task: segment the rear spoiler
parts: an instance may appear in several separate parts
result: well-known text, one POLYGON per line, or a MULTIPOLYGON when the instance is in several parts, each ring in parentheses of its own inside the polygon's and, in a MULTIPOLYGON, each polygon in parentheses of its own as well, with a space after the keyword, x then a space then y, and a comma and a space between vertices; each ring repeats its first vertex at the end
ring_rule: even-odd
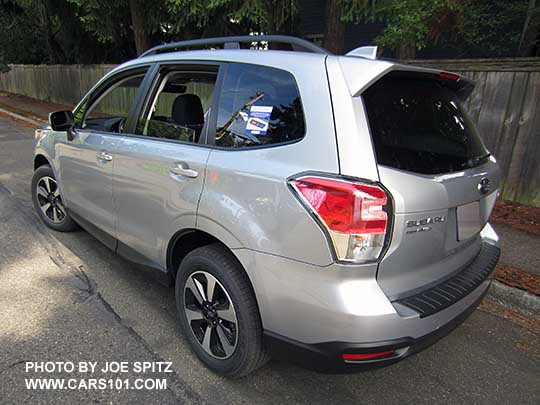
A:
POLYGON ((452 89, 456 94, 460 101, 462 102, 468 98, 474 89, 475 85, 474 81, 454 73, 430 69, 429 71, 406 70, 408 71, 392 70, 394 71, 387 73, 399 77, 409 77, 417 79, 434 80, 438 82, 445 87, 452 89))
MULTIPOLYGON (((428 79, 440 81, 440 83, 453 89, 456 93, 459 99, 463 101, 469 97, 475 86, 475 81, 456 74, 436 69, 426 68, 403 64, 392 61, 384 60, 372 60, 356 57, 344 56, 346 57, 337 57, 342 72, 350 92, 351 96, 358 96, 376 81, 390 73, 405 76, 410 75, 416 78, 421 77, 428 79)), ((333 58, 330 55, 328 59, 333 58)))

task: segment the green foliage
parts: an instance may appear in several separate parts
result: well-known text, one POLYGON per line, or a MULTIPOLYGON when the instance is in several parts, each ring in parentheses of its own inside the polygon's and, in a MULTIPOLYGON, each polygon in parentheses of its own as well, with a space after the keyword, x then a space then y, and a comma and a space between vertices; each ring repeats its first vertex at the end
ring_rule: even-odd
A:
MULTIPOLYGON (((87 63, 118 62, 135 56, 136 52, 156 44, 169 41, 204 37, 256 33, 301 35, 299 22, 303 17, 299 11, 304 0, 28 0, 0 0, 0 69, 8 63, 87 63)), ((398 57, 413 57, 416 50, 436 45, 451 50, 458 56, 513 56, 512 51, 517 49, 529 0, 336 0, 326 4, 334 5, 332 16, 326 23, 326 27, 336 28, 334 45, 338 48, 344 32, 344 23, 362 24, 375 21, 387 23, 382 34, 375 41, 379 46, 397 53, 398 57)))
POLYGON ((38 64, 46 60, 47 56, 45 41, 43 39, 43 33, 38 24, 36 15, 32 12, 20 6, 16 0, 0 0, 0 65, 4 65, 3 69, 7 68, 6 63, 21 63, 38 64))
POLYGON ((375 41, 380 47, 398 50, 406 46, 419 50, 431 45, 438 45, 455 49, 459 55, 478 54, 507 56, 517 49, 520 35, 529 0, 380 0, 372 9, 372 18, 385 20, 387 25, 383 33, 375 41))
POLYGON ((378 45, 392 49, 396 49, 404 44, 412 46, 417 49, 423 49, 428 43, 429 38, 435 38, 445 30, 451 31, 455 29, 454 25, 447 26, 439 24, 448 19, 448 16, 457 15, 462 12, 462 3, 457 0, 390 0, 385 2, 375 10, 375 15, 379 18, 385 18, 388 24, 382 35, 375 40, 378 45))
MULTIPOLYGON (((475 54, 496 56, 513 56, 518 49, 520 37, 529 2, 529 0, 463 0, 463 15, 459 30, 459 39, 475 54)), ((456 44, 449 43, 455 47, 456 44)))
POLYGON ((175 33, 197 33, 201 36, 235 34, 247 34, 254 32, 272 33, 277 32, 294 32, 294 23, 298 8, 297 0, 172 0, 168 0, 169 10, 174 16, 171 28, 175 33))
POLYGON ((375 13, 386 0, 340 0, 338 4, 342 7, 342 15, 341 20, 344 22, 350 22, 354 23, 359 24, 372 19, 375 17, 375 13))
POLYGON ((128 4, 127 0, 108 1, 106 0, 66 0, 69 2, 76 5, 78 9, 77 15, 86 31, 93 33, 100 43, 114 43, 117 36, 124 36, 128 35, 130 17, 128 4))
MULTIPOLYGON (((86 30, 94 34, 101 43, 108 43, 112 44, 117 42, 122 38, 130 38, 132 35, 132 19, 130 11, 130 6, 131 2, 128 0, 65 0, 78 6, 78 16, 86 30)), ((144 16, 142 30, 149 35, 160 35, 166 31, 166 27, 170 22, 170 16, 168 12, 166 0, 160 0, 146 1, 142 0, 136 3, 142 8, 141 11, 144 16)))

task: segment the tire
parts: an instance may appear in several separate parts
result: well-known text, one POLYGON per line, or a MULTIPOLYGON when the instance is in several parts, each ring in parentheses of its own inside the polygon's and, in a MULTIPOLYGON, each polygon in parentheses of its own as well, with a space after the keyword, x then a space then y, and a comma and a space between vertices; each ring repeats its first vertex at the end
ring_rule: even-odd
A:
POLYGON ((32 197, 33 203, 38 215, 47 227, 62 232, 67 232, 75 230, 78 226, 75 222, 69 215, 63 204, 59 188, 52 170, 50 166, 46 165, 39 167, 33 174, 31 186, 32 197))
POLYGON ((195 354, 212 371, 230 378, 239 378, 247 375, 265 364, 269 358, 263 344, 262 325, 254 293, 244 270, 227 248, 220 244, 211 244, 193 250, 182 260, 177 273, 175 289, 177 312, 179 323, 195 354), (206 299, 206 308, 204 303, 212 277, 215 278, 212 301, 206 299), (208 339, 209 345, 203 346, 208 333, 210 334, 208 339), (204 296, 194 290, 202 288, 204 296), (191 318, 188 322, 188 312, 191 318))

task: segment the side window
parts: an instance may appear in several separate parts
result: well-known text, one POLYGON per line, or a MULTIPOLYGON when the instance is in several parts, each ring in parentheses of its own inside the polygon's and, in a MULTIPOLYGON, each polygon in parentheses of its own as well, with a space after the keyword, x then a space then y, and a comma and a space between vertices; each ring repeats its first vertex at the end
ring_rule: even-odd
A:
POLYGON ((75 126, 82 129, 90 129, 108 132, 122 132, 126 120, 135 100, 139 88, 147 71, 139 71, 136 74, 116 80, 112 79, 113 83, 109 87, 104 90, 99 89, 96 95, 93 94, 82 102, 78 110, 74 112, 75 126))
POLYGON ((208 70, 190 69, 186 68, 181 70, 175 69, 162 72, 160 81, 155 95, 151 101, 149 110, 138 120, 135 133, 140 135, 189 142, 198 142, 208 119, 217 76, 217 70, 208 66, 208 70))
POLYGON ((215 142, 217 146, 236 148, 249 147, 282 143, 300 139, 305 135, 304 116, 300 97, 296 83, 292 75, 286 71, 253 65, 231 63, 228 68, 220 97, 215 142))

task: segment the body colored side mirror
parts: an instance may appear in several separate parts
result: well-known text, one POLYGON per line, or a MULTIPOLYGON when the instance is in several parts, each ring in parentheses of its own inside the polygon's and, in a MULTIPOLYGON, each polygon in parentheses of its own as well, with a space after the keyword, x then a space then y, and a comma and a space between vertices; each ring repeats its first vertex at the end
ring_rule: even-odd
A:
POLYGON ((60 111, 54 112, 49 114, 49 121, 51 128, 55 131, 69 131, 73 128, 74 122, 73 112, 65 110, 67 111, 60 111))

